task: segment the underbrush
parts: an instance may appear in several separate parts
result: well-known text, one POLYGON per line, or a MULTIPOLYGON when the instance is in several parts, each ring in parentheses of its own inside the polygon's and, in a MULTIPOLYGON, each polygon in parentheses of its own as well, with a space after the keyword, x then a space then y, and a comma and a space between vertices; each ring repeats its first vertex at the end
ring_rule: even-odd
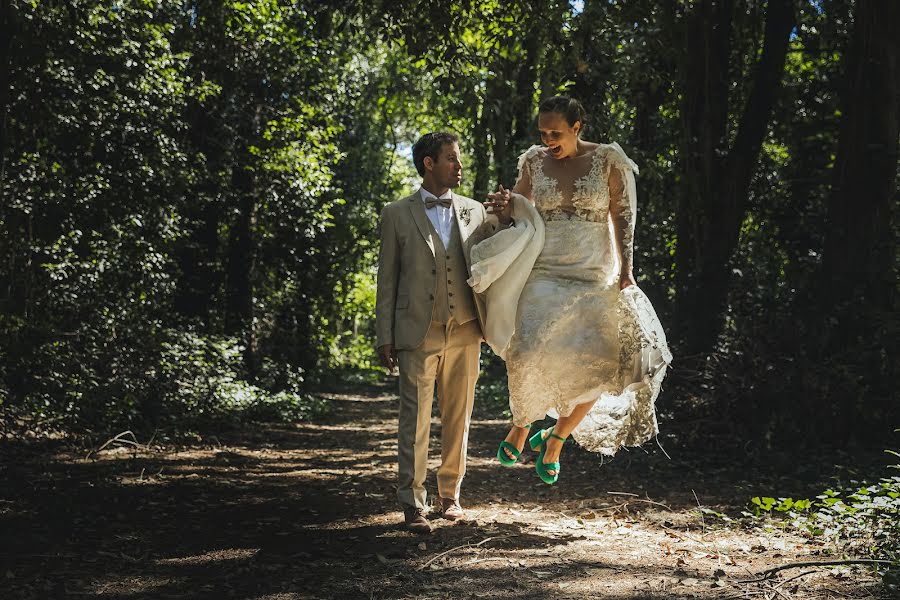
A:
MULTIPOLYGON (((823 543, 825 554, 836 558, 857 557, 873 561, 874 568, 883 574, 885 586, 892 592, 900 591, 900 475, 887 475, 874 482, 852 481, 845 485, 824 490, 813 499, 803 498, 757 496, 750 499, 749 509, 741 513, 743 523, 749 526, 761 526, 795 532, 810 539, 823 543)), ((888 469, 900 470, 900 464, 891 464, 888 469)), ((890 455, 900 458, 896 451, 886 450, 890 455)))
POLYGON ((302 369, 264 359, 253 382, 247 379, 242 362, 242 347, 234 337, 198 335, 190 331, 166 330, 155 339, 149 338, 139 350, 137 342, 109 355, 104 361, 86 359, 82 348, 51 343, 34 353, 36 372, 25 392, 13 401, 7 389, 0 389, 0 416, 11 434, 104 436, 126 430, 141 432, 162 431, 177 437, 182 433, 255 421, 295 422, 316 417, 328 411, 329 403, 308 391, 312 388, 302 369))

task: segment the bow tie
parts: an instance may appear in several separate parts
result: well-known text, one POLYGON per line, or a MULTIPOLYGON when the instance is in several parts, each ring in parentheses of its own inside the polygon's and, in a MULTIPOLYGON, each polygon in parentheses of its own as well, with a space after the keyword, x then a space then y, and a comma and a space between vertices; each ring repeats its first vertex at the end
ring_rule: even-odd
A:
POLYGON ((452 206, 452 202, 451 198, 435 198, 433 197, 425 200, 426 209, 430 209, 434 207, 439 205, 445 208, 449 208, 452 206))

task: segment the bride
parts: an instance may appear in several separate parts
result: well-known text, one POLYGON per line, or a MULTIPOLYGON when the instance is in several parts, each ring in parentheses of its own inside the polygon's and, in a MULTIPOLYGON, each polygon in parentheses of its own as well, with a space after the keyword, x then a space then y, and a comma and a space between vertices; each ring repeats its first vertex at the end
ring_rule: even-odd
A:
POLYGON ((537 474, 548 485, 557 482, 560 471, 559 455, 569 434, 586 449, 612 455, 621 446, 639 445, 658 433, 654 404, 671 357, 664 333, 648 298, 636 286, 632 266, 636 203, 634 176, 639 170, 618 144, 597 144, 580 138, 586 115, 579 101, 562 95, 545 99, 539 106, 538 125, 543 146, 533 146, 520 157, 518 179, 512 191, 500 187, 485 204, 492 213, 513 216, 515 227, 472 249, 472 287, 487 294, 486 339, 506 361, 513 426, 498 450, 498 460, 507 467, 516 463, 527 438, 532 448, 540 452, 536 465, 537 474), (523 271, 519 285, 511 285, 497 273, 487 275, 504 256, 508 262, 498 269, 523 271), (529 435, 530 424, 548 415, 558 419, 553 427, 529 435), (512 325, 505 335, 490 335, 492 314, 512 325), (513 319, 508 298, 517 296, 513 319))

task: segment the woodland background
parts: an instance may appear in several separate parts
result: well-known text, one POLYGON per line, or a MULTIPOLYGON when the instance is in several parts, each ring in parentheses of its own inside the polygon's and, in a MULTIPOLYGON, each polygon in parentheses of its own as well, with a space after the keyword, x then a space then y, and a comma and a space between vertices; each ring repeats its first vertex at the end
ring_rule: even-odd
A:
MULTIPOLYGON (((667 327, 676 360, 660 403, 664 423, 680 423, 689 443, 717 433, 743 448, 893 443, 891 430, 900 425, 897 206, 900 117, 900 2, 877 0, 454 1, 47 1, 3 0, 0 30, 0 413, 7 432, 52 428, 99 438, 121 430, 175 432, 252 419, 303 420, 324 407, 315 392, 329 383, 380 379, 372 346, 379 209, 417 186, 409 146, 423 132, 445 128, 461 135, 465 166, 462 194, 481 199, 499 183, 513 184, 517 154, 538 141, 535 110, 541 98, 563 92, 582 99, 590 115, 587 140, 619 142, 640 167, 636 273, 667 327)), ((480 398, 504 410, 503 364, 486 352, 480 398)))

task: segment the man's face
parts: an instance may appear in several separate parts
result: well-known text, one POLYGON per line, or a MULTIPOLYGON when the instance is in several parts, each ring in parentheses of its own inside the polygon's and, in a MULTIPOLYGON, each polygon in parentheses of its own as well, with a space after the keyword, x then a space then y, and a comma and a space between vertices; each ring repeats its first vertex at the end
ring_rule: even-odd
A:
POLYGON ((441 188, 455 188, 460 185, 462 176, 462 169, 460 149, 457 143, 443 145, 436 161, 431 161, 433 165, 431 172, 434 183, 441 188))

